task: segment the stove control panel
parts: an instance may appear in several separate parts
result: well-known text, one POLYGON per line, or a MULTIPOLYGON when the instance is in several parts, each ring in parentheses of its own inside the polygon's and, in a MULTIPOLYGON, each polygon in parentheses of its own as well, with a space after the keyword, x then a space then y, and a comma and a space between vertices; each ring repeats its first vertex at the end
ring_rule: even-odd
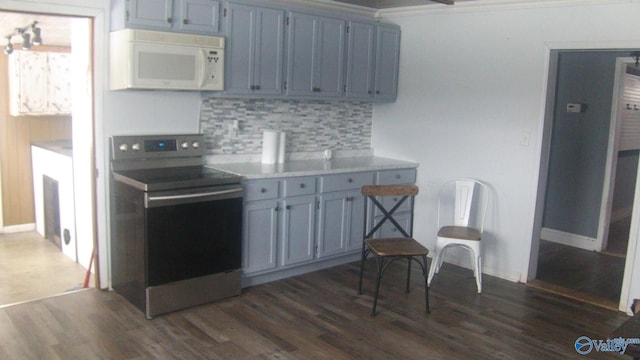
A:
POLYGON ((204 149, 201 145, 205 137, 201 134, 185 134, 181 135, 156 135, 124 136, 113 136, 111 139, 111 160, 138 159, 163 158, 192 157, 204 156, 204 149))

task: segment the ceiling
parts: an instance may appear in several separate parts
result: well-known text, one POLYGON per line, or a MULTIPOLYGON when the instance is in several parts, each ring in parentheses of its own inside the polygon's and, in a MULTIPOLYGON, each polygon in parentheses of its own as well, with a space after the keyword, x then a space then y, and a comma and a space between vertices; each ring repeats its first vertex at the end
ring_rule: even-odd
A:
POLYGON ((454 2, 451 0, 439 0, 441 1, 433 0, 368 0, 333 0, 334 2, 338 2, 345 3, 367 7, 377 9, 386 9, 400 7, 437 4, 443 2, 454 2))
MULTIPOLYGON (((7 37, 14 34, 16 28, 23 28, 33 23, 33 21, 38 21, 38 25, 41 29, 41 35, 43 39, 43 44, 47 45, 64 46, 70 46, 71 40, 71 34, 70 30, 72 17, 60 16, 54 16, 24 13, 0 11, 0 42, 0 46, 4 46, 7 37)), ((336 2, 366 7, 378 10, 409 6, 428 5, 436 5, 442 2, 452 1, 450 0, 349 0, 331 0, 336 2)), ((20 36, 12 36, 12 42, 20 44, 22 40, 20 36)), ((471 1, 469 0, 457 0, 460 1, 471 1)))

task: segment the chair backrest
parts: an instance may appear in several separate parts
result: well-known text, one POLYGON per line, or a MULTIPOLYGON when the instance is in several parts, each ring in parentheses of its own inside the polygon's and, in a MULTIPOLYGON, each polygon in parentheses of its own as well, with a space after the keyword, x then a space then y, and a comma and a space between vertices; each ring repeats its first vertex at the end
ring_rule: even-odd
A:
POLYGON ((385 223, 390 222, 399 233, 397 237, 412 237, 413 213, 413 197, 418 194, 419 190, 417 186, 413 185, 366 185, 362 187, 362 194, 366 197, 365 208, 365 238, 372 238, 377 231, 382 228, 385 223), (409 201, 410 210, 409 215, 410 217, 405 225, 401 225, 399 219, 395 217, 405 202, 409 201), (392 201, 385 201, 383 197, 393 197, 392 201), (382 215, 376 217, 376 208, 382 215), (371 209, 371 213, 367 212, 371 209))
POLYGON ((460 178, 447 181, 443 185, 440 190, 438 200, 438 226, 450 225, 466 227, 474 227, 481 231, 483 230, 484 222, 489 200, 489 192, 487 186, 478 180, 465 178, 460 178))

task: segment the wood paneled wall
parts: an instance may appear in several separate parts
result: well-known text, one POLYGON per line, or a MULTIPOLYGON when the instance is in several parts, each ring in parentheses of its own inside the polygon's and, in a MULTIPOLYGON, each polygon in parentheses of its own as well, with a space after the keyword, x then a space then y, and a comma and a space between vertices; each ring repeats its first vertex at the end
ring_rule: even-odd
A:
POLYGON ((72 123, 71 116, 26 116, 14 117, 9 115, 8 56, 1 52, 0 57, 0 157, 3 225, 8 226, 35 223, 31 155, 31 143, 37 141, 43 141, 65 139, 72 139, 72 123))

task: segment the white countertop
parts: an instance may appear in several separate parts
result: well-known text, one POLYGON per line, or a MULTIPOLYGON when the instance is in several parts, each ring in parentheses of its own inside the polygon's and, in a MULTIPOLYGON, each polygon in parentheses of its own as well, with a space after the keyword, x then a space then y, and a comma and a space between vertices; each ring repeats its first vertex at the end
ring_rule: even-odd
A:
POLYGON ((33 142, 31 146, 35 146, 69 157, 73 157, 72 140, 55 140, 51 141, 47 141, 33 142))
POLYGON ((242 176, 246 179, 259 179, 277 177, 306 176, 364 171, 372 171, 405 168, 417 168, 420 164, 413 162, 373 156, 356 157, 336 158, 326 161, 320 159, 298 160, 288 161, 281 164, 263 164, 259 162, 227 163, 208 163, 207 166, 213 168, 233 173, 242 176))

